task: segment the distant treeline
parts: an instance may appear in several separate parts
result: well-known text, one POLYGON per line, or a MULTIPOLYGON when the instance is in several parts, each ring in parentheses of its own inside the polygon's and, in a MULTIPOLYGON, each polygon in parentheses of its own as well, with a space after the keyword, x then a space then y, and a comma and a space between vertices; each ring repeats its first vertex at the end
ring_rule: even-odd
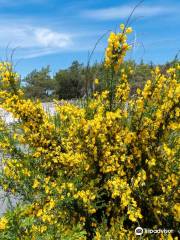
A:
MULTIPOLYGON (((50 73, 50 66, 45 67, 40 70, 34 70, 26 76, 23 80, 23 87, 27 98, 36 99, 40 99, 43 101, 50 101, 55 98, 58 99, 73 99, 82 98, 91 93, 95 91, 102 91, 106 86, 108 79, 112 77, 110 72, 106 70, 103 63, 97 63, 93 65, 88 67, 81 64, 75 60, 69 68, 64 70, 60 70, 52 77, 50 73), (94 82, 95 78, 99 80, 99 84, 95 86, 94 82)), ((129 79, 132 85, 131 94, 135 93, 137 88, 142 88, 146 80, 151 78, 151 71, 156 66, 152 63, 146 64, 142 61, 138 64, 134 61, 125 61, 122 67, 128 70, 132 69, 129 79)), ((175 60, 159 66, 164 71, 169 67, 179 60, 176 59, 175 60)), ((118 73, 117 76, 114 76, 115 80, 118 81, 118 73)))

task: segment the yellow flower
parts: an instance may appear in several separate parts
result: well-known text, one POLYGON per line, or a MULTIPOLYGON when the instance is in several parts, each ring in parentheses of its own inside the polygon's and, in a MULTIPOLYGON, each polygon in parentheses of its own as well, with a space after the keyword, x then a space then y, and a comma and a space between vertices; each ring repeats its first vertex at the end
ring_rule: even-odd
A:
POLYGON ((126 30, 127 35, 128 34, 132 33, 132 31, 133 31, 131 27, 128 27, 126 30))
POLYGON ((112 67, 116 73, 117 71, 118 73, 119 67, 123 61, 127 51, 131 49, 131 47, 127 42, 127 33, 131 33, 132 29, 132 28, 128 27, 127 32, 125 31, 124 30, 125 27, 123 23, 122 25, 121 23, 120 28, 123 31, 119 33, 117 33, 111 32, 108 41, 108 45, 106 49, 105 58, 105 67, 109 68, 112 67))
POLYGON ((36 179, 35 179, 32 187, 35 189, 36 188, 40 185, 39 181, 36 179))
POLYGON ((120 24, 120 29, 123 31, 125 27, 125 25, 124 24, 120 24))
POLYGON ((156 160, 153 158, 147 161, 147 162, 149 166, 150 167, 157 165, 156 164, 156 160))
POLYGON ((99 80, 96 78, 94 81, 94 82, 97 86, 99 84, 99 80))
POLYGON ((92 222, 91 226, 94 227, 96 227, 98 225, 94 222, 92 222))
POLYGON ((97 229, 96 234, 94 238, 96 240, 101 240, 102 238, 102 237, 99 231, 97 229))
POLYGON ((6 217, 2 217, 0 220, 0 230, 2 230, 6 229, 8 223, 8 219, 7 221, 6 217))
POLYGON ((137 88, 137 90, 136 91, 139 96, 141 93, 141 89, 137 88))
POLYGON ((52 198, 49 203, 49 208, 50 210, 54 208, 55 206, 55 202, 52 198))
POLYGON ((39 209, 36 215, 38 216, 36 217, 40 217, 43 213, 43 210, 41 209, 39 209))
POLYGON ((42 233, 46 231, 47 230, 47 226, 41 226, 40 231, 42 233))
POLYGON ((177 220, 180 221, 180 203, 178 203, 174 205, 173 210, 174 215, 177 220))
POLYGON ((167 240, 173 240, 173 236, 172 238, 171 234, 168 234, 168 236, 167 240))

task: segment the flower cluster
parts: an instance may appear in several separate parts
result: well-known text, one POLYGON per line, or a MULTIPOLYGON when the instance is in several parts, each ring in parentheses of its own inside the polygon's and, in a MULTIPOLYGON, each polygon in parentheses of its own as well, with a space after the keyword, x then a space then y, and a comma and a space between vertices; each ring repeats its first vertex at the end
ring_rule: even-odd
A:
MULTIPOLYGON (((180 94, 180 65, 175 65, 162 74, 158 67, 153 70, 151 79, 147 80, 144 89, 138 89, 136 95, 132 99, 129 95, 130 89, 127 72, 121 69, 121 80, 115 88, 114 106, 110 111, 109 90, 97 94, 88 103, 87 107, 82 107, 66 102, 60 104, 55 101, 56 109, 56 114, 52 117, 44 111, 41 103, 25 99, 17 81, 15 73, 8 73, 12 77, 11 81, 7 80, 7 74, 1 74, 0 106, 13 114, 17 121, 13 126, 7 126, 1 118, 0 125, 0 144, 3 160, 2 172, 0 176, 0 184, 4 191, 12 196, 21 198, 19 204, 3 215, 0 221, 0 239, 48 239, 94 239, 99 240, 122 239, 135 239, 134 231, 137 226, 153 228, 165 228, 178 230, 180 207, 178 201, 179 194, 178 190, 179 170, 179 135, 180 131, 179 120, 180 110, 179 106, 180 94)), ((167 239, 165 235, 161 234, 157 236, 153 235, 153 239, 167 239)), ((111 37, 112 46, 119 41, 117 37, 111 37)), ((179 239, 176 234, 169 234, 168 239, 179 239)), ((146 234, 143 239, 151 239, 146 234)), ((125 29, 127 33, 132 30, 125 29)), ((115 67, 116 62, 111 62, 115 67)), ((2 72, 6 72, 5 66, 2 72)))
POLYGON ((124 24, 121 24, 120 26, 121 32, 119 33, 111 32, 109 38, 108 43, 108 47, 106 48, 105 59, 105 66, 108 68, 113 68, 115 72, 117 72, 119 68, 119 67, 123 61, 127 51, 131 49, 131 44, 130 46, 127 42, 127 34, 129 34, 132 32, 132 28, 131 27, 125 28, 124 24))

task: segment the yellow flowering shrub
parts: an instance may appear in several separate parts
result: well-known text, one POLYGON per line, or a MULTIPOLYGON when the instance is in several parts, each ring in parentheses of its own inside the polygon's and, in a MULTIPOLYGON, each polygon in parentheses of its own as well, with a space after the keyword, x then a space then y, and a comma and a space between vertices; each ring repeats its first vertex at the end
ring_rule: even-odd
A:
MULTIPOLYGON (((0 107, 12 113, 17 121, 14 126, 9 127, 2 119, 0 126, 0 144, 2 155, 2 172, 0 178, 0 185, 9 195, 19 198, 19 203, 0 218, 0 239, 64 239, 94 239, 99 240, 122 239, 136 239, 134 231, 139 226, 152 229, 163 228, 178 230, 178 224, 180 216, 180 208, 178 200, 180 145, 179 137, 180 129, 179 118, 180 110, 179 106, 180 94, 180 69, 178 64, 162 73, 158 67, 152 71, 152 78, 147 81, 143 90, 137 89, 137 95, 130 97, 131 86, 128 82, 128 72, 122 68, 120 72, 119 81, 115 86, 100 93, 95 93, 86 107, 79 107, 67 102, 60 104, 55 101, 56 109, 56 114, 51 116, 44 111, 41 103, 37 101, 26 100, 19 86, 18 77, 12 70, 12 66, 8 63, 0 63, 1 90, 0 95, 0 107)), ((111 33, 106 53, 105 66, 115 72, 120 65, 128 48, 125 36, 133 30, 121 25, 122 33, 118 34, 111 33)), ((176 239, 177 233, 167 235, 145 235, 143 239, 176 239)))

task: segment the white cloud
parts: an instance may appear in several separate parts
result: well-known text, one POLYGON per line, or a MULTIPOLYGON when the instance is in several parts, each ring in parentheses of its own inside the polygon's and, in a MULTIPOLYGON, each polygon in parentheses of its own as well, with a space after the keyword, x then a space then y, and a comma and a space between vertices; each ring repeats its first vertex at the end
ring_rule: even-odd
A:
MULTIPOLYGON (((126 18, 129 16, 133 9, 133 6, 120 6, 118 7, 107 8, 101 9, 91 10, 87 10, 82 13, 82 15, 91 18, 101 20, 106 20, 121 19, 126 18)), ((171 7, 157 6, 139 6, 134 13, 133 16, 147 16, 145 17, 160 15, 170 13, 177 11, 177 9, 171 7)))
POLYGON ((27 52, 23 53, 24 54, 19 57, 22 59, 27 59, 39 57, 47 55, 54 54, 58 52, 57 49, 47 48, 44 48, 40 49, 30 49, 25 51, 27 52))
POLYGON ((62 48, 68 46, 70 42, 70 38, 67 34, 57 33, 59 32, 54 32, 49 29, 43 28, 39 29, 35 29, 35 31, 34 32, 36 41, 41 45, 45 47, 51 47, 62 48))
POLYGON ((36 27, 29 25, 20 25, 7 24, 5 25, 1 25, 0 32, 0 48, 5 49, 9 45, 9 49, 16 48, 17 48, 16 54, 17 53, 18 53, 24 57, 31 57, 40 56, 52 53, 58 52, 71 46, 72 44, 72 36, 69 34, 56 31, 51 30, 53 29, 42 27, 36 27))

